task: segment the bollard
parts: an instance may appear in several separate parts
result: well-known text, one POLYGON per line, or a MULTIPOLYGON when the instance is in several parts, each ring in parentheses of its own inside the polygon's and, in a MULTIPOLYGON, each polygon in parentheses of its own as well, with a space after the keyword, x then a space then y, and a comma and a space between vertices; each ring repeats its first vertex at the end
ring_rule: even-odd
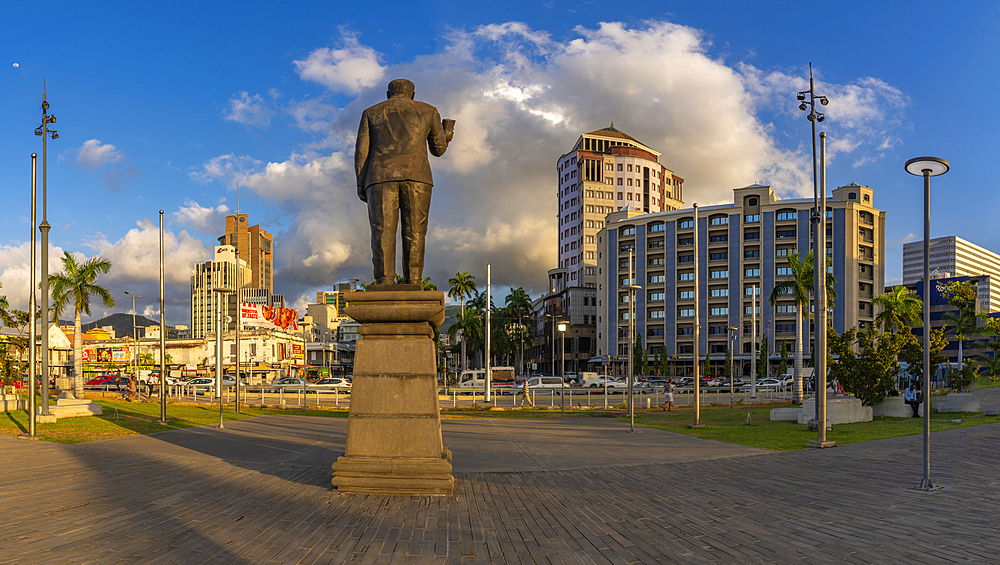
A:
POLYGON ((261 407, 264 407, 265 405, 265 392, 263 386, 262 386, 260 391, 261 393, 261 407))
POLYGON ((651 400, 648 396, 646 399, 646 407, 648 410, 651 406, 651 400))
POLYGON ((457 395, 456 391, 453 390, 452 392, 453 398, 453 408, 457 407, 457 395))

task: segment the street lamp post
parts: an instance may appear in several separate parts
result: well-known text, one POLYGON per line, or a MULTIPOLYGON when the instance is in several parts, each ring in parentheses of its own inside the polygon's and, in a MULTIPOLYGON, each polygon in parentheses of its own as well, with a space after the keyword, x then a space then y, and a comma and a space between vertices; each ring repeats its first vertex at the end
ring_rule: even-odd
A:
POLYGON ((687 426, 690 428, 702 428, 706 427, 700 421, 700 382, 701 378, 700 369, 700 298, 700 274, 699 261, 700 257, 698 204, 694 202, 693 206, 694 246, 694 268, 693 281, 694 285, 693 296, 694 301, 693 334, 693 355, 694 399, 693 422, 687 426))
POLYGON ((923 314, 923 399, 924 405, 923 438, 923 478, 919 486, 914 488, 919 490, 932 491, 942 487, 932 484, 930 477, 930 415, 931 409, 930 382, 930 293, 929 239, 930 227, 930 177, 941 175, 949 171, 950 166, 947 161, 934 157, 919 157, 908 160, 905 164, 906 172, 923 177, 924 231, 923 254, 924 263, 923 280, 923 295, 924 299, 923 314))
POLYGON ((737 345, 740 328, 737 326, 728 326, 727 328, 730 333, 730 352, 731 357, 730 362, 730 408, 733 408, 735 389, 735 353, 734 355, 737 345))
MULTIPOLYGON (((816 317, 817 339, 813 350, 814 368, 818 374, 820 367, 817 361, 822 356, 825 369, 825 354, 818 354, 821 340, 819 336, 820 328, 823 328, 824 336, 823 341, 825 345, 825 307, 826 303, 825 282, 825 204, 820 211, 820 191, 817 168, 817 143, 816 124, 825 120, 825 115, 815 109, 817 101, 824 106, 830 102, 825 96, 816 96, 811 64, 810 62, 810 87, 808 91, 803 91, 796 93, 800 111, 808 111, 807 118, 811 124, 811 136, 814 191, 814 207, 811 214, 811 223, 813 236, 814 270, 814 302, 816 306, 816 317), (823 225, 823 232, 819 231, 823 225)), ((809 344, 809 333, 807 325, 806 330, 805 344, 809 344)), ((821 400, 819 394, 816 398, 818 412, 821 400)), ((823 428, 825 437, 825 421, 821 426, 818 422, 818 428, 823 428)), ((825 388, 821 394, 825 403, 825 388)), ((822 197, 825 203, 825 186, 822 197)), ((802 375, 797 375, 800 384, 802 375)))
POLYGON ((836 442, 827 439, 827 394, 826 396, 828 303, 826 291, 826 191, 825 158, 826 133, 820 132, 820 164, 819 199, 815 215, 814 250, 816 330, 815 346, 813 350, 816 388, 815 402, 816 410, 815 416, 818 433, 817 439, 809 442, 809 446, 821 448, 836 447, 836 442))
POLYGON ((37 352, 35 345, 36 327, 36 295, 35 291, 36 285, 36 241, 35 236, 37 200, 37 154, 32 153, 31 210, 30 214, 31 222, 30 245, 29 304, 29 340, 28 344, 29 354, 28 387, 29 394, 27 404, 29 428, 27 436, 21 436, 33 440, 36 436, 36 387, 35 368, 37 352))
POLYGON ((225 314, 223 307, 223 302, 226 295, 232 291, 227 288, 214 287, 212 290, 217 293, 217 298, 216 302, 218 312, 216 328, 216 383, 215 390, 219 400, 219 412, 220 418, 218 428, 225 429, 223 417, 223 398, 222 394, 223 378, 223 367, 222 360, 223 342, 222 337, 225 314))
POLYGON ((560 391, 561 395, 561 413, 564 413, 565 409, 565 336, 567 328, 567 323, 563 321, 559 321, 557 328, 561 335, 561 369, 560 373, 561 387, 560 391))
POLYGON ((56 122, 56 116, 47 114, 48 106, 43 78, 42 124, 35 131, 35 135, 43 136, 42 165, 42 221, 38 227, 41 233, 41 326, 42 376, 41 389, 42 393, 41 414, 49 415, 48 399, 49 395, 49 340, 48 333, 49 317, 48 248, 48 234, 51 226, 47 221, 47 140, 50 136, 55 141, 59 136, 57 131, 48 129, 48 124, 56 122))
POLYGON ((159 338, 160 358, 160 406, 161 418, 158 423, 164 425, 168 423, 166 419, 166 367, 165 332, 166 334, 164 307, 165 300, 164 285, 164 240, 163 217, 164 211, 160 209, 159 214, 159 279, 160 301, 160 334, 159 338))
POLYGON ((633 386, 635 378, 634 372, 635 324, 635 301, 636 291, 641 291, 642 287, 635 284, 633 273, 633 252, 629 251, 629 284, 625 287, 629 293, 629 344, 627 352, 628 371, 627 380, 628 405, 630 422, 630 433, 634 432, 634 405, 633 386))

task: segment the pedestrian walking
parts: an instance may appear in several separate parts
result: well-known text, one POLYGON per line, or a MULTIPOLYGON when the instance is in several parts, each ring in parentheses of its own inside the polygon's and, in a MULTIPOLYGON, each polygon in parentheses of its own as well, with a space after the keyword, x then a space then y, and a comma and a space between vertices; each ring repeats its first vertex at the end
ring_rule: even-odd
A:
POLYGON ((665 400, 663 404, 663 409, 667 411, 672 411, 674 386, 672 378, 668 378, 668 380, 664 387, 664 392, 665 400))
POLYGON ((526 378, 522 383, 520 390, 521 398, 519 406, 523 406, 526 401, 530 407, 535 407, 529 396, 528 382, 526 378))

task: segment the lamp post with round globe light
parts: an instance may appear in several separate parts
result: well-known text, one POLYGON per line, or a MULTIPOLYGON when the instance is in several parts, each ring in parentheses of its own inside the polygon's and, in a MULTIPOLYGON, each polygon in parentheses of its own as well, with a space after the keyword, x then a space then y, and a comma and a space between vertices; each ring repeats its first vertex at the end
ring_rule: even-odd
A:
POLYGON ((942 487, 933 485, 930 479, 930 417, 931 405, 929 377, 930 371, 930 269, 929 265, 930 201, 930 177, 942 175, 950 169, 948 161, 934 157, 916 157, 905 162, 905 170, 911 174, 923 177, 923 205, 924 215, 923 262, 924 266, 923 275, 923 387, 924 416, 923 427, 923 468, 923 478, 919 486, 914 488, 919 490, 932 491, 942 487))
MULTIPOLYGON (((46 99, 45 84, 43 78, 42 124, 35 129, 35 135, 43 137, 42 160, 42 220, 38 227, 41 233, 41 276, 40 281, 42 302, 40 306, 41 314, 41 335, 42 369, 41 390, 42 396, 41 415, 49 415, 48 399, 49 393, 49 339, 48 330, 49 320, 48 235, 51 227, 47 220, 47 140, 50 136, 54 140, 60 136, 57 131, 49 129, 47 125, 56 123, 56 116, 48 114, 49 104, 46 99)), ((83 377, 74 375, 74 379, 83 377)))

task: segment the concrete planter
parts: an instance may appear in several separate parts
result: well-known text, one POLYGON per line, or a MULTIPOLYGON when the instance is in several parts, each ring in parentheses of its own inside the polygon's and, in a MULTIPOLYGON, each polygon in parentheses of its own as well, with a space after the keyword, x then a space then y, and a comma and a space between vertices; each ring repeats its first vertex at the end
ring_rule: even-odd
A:
POLYGON ((938 400, 935 407, 939 413, 960 412, 980 412, 982 409, 981 401, 972 392, 960 392, 958 393, 949 393, 944 400, 938 400))
MULTIPOLYGON (((863 406, 861 400, 853 397, 827 397, 827 422, 832 425, 839 424, 872 421, 873 411, 871 407, 863 406)), ((815 398, 810 398, 803 403, 802 413, 797 423, 804 424, 815 418, 816 402, 815 398)))
MULTIPOLYGON (((906 404, 903 396, 890 396, 878 405, 872 407, 873 417, 885 417, 904 418, 913 416, 912 408, 906 404)), ((918 410, 918 415, 923 416, 925 403, 920 403, 918 410)))

